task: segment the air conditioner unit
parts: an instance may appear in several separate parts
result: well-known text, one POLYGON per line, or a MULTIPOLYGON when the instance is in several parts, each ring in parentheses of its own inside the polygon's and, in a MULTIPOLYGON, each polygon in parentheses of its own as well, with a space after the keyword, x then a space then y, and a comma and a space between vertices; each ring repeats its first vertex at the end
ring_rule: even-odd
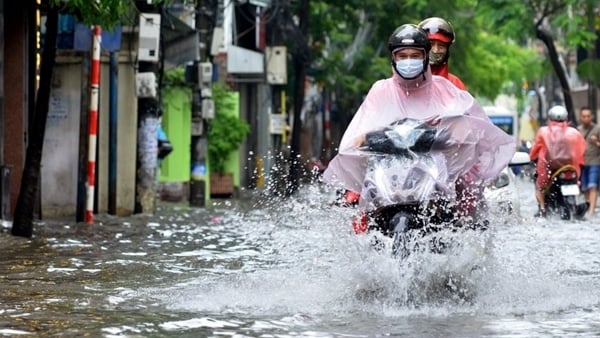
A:
POLYGON ((139 97, 156 97, 157 92, 156 87, 157 87, 156 82, 156 77, 155 73, 151 72, 144 72, 136 74, 136 95, 139 97))
POLYGON ((141 13, 139 19, 139 36, 138 59, 140 61, 145 61, 158 62, 159 56, 160 20, 160 14, 146 13, 141 13))

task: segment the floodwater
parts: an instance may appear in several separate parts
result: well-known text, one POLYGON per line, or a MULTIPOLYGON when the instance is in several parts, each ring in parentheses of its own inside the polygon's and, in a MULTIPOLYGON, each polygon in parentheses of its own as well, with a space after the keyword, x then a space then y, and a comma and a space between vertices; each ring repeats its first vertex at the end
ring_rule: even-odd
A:
POLYGON ((522 215, 491 219, 491 229, 483 234, 458 234, 463 245, 444 254, 417 253, 402 262, 392 257, 388 249, 373 250, 370 236, 356 236, 351 231, 350 222, 354 211, 328 206, 330 197, 315 186, 307 187, 293 200, 265 202, 259 195, 247 200, 218 200, 206 208, 197 209, 170 205, 161 206, 155 215, 118 218, 98 214, 95 226, 66 221, 47 221, 36 226, 33 240, 13 237, 7 228, 0 235, 1 256, 0 261, 0 336, 181 337, 585 337, 600 336, 600 225, 598 221, 570 221, 533 219, 535 205, 531 181, 519 181, 522 215))

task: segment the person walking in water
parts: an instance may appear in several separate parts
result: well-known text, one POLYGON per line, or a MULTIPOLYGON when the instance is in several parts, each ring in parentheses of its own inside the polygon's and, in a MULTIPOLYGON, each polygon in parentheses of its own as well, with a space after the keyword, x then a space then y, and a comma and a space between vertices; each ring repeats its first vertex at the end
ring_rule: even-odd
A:
POLYGON ((584 154, 584 164, 582 168, 581 179, 581 189, 584 193, 586 200, 589 204, 587 215, 589 218, 594 217, 598 194, 598 186, 600 178, 600 125, 593 124, 592 115, 592 110, 588 107, 581 107, 579 119, 580 123, 577 128, 584 137, 586 144, 584 154))

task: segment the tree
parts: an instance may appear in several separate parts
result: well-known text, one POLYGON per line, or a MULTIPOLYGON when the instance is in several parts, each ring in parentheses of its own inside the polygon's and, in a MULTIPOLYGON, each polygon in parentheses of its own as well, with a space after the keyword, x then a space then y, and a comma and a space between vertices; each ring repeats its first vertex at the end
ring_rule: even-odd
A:
POLYGON ((15 209, 15 213, 11 233, 16 236, 31 237, 33 232, 33 206, 37 195, 44 136, 49 104, 50 90, 52 71, 54 67, 55 59, 58 19, 58 8, 50 5, 47 12, 46 29, 48 33, 45 38, 40 67, 40 83, 36 99, 34 120, 32 126, 33 131, 30 136, 26 152, 26 156, 20 188, 20 191, 15 209))
POLYGON ((59 11, 77 14, 84 23, 101 25, 110 29, 120 22, 127 22, 134 4, 132 0, 105 0, 101 1, 71 0, 67 2, 56 0, 43 0, 40 7, 47 17, 46 24, 46 33, 41 57, 39 86, 35 102, 34 116, 31 122, 32 128, 28 142, 20 190, 16 205, 11 233, 16 236, 31 237, 33 233, 33 221, 35 200, 39 190, 40 169, 47 116, 48 112, 52 75, 55 62, 58 19, 59 11))
POLYGON ((569 112, 569 119, 575 122, 575 113, 572 98, 569 78, 560 54, 559 48, 589 48, 597 38, 595 33, 589 30, 589 16, 583 15, 583 11, 593 8, 593 0, 525 0, 521 2, 506 0, 481 1, 481 13, 491 25, 493 29, 497 29, 505 37, 524 42, 528 38, 537 38, 546 46, 548 59, 561 86, 565 106, 569 112), (532 20, 522 20, 528 17, 532 20))
MULTIPOLYGON (((374 0, 330 0, 317 2, 299 1, 296 7, 291 7, 289 0, 274 1, 273 14, 276 18, 276 27, 283 28, 273 33, 282 35, 280 40, 285 42, 292 54, 290 71, 294 85, 287 93, 293 93, 294 121, 299 121, 299 112, 303 101, 304 75, 308 73, 326 86, 329 92, 335 93, 337 118, 342 128, 349 122, 365 94, 374 81, 389 76, 391 72, 390 57, 387 48, 387 39, 394 28, 403 23, 417 23, 428 16, 442 16, 454 23, 458 41, 452 47, 451 65, 454 73, 462 77, 473 94, 493 99, 506 88, 516 91, 520 86, 507 86, 506 83, 521 84, 526 79, 539 77, 542 72, 541 60, 531 49, 496 33, 487 27, 488 23, 480 18, 478 3, 470 0, 457 0, 452 3, 436 1, 418 0, 386 2, 374 0)), ((298 144, 292 143, 292 166, 298 165, 298 144)), ((295 122, 292 137, 292 142, 298 142, 300 124, 295 122)), ((293 192, 297 186, 297 176, 292 174, 290 187, 293 192)))

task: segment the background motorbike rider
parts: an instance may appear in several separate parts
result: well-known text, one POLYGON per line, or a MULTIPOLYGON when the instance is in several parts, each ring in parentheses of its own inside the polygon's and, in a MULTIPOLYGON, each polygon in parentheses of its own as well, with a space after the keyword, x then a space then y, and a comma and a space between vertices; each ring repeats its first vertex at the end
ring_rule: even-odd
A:
MULTIPOLYGON (((323 181, 331 183, 340 183, 344 189, 352 191, 361 191, 366 169, 366 158, 357 153, 355 148, 368 132, 380 129, 403 118, 411 118, 426 121, 432 121, 441 116, 468 115, 481 118, 486 127, 473 132, 481 133, 482 138, 476 148, 457 153, 451 165, 458 166, 475 161, 475 165, 467 168, 449 168, 462 171, 463 188, 467 190, 468 186, 476 186, 484 181, 493 179, 508 164, 516 149, 513 138, 494 125, 474 98, 466 91, 461 90, 445 78, 437 76, 432 76, 429 64, 429 53, 431 45, 424 30, 412 24, 406 24, 397 28, 390 36, 388 44, 393 72, 390 78, 379 80, 373 84, 345 132, 341 140, 338 154, 333 158, 323 175, 323 181), (476 159, 471 158, 475 152, 476 159)), ((472 210, 468 202, 457 200, 457 204, 472 210)), ((470 196, 468 192, 462 196, 470 196)))
POLYGON ((449 72, 449 63, 450 47, 455 40, 455 36, 454 29, 448 21, 438 17, 430 17, 420 22, 418 26, 426 32, 431 45, 431 50, 429 53, 429 63, 433 74, 445 77, 446 78, 460 89, 466 90, 466 87, 461 79, 455 75, 449 72))
POLYGON ((568 111, 562 106, 558 105, 550 108, 547 114, 548 121, 546 126, 542 126, 537 132, 530 153, 530 157, 536 164, 536 176, 535 193, 539 208, 534 217, 546 217, 547 214, 544 194, 544 190, 551 184, 550 179, 551 173, 563 165, 570 164, 574 166, 578 177, 580 177, 581 171, 581 165, 583 165, 583 155, 585 147, 585 140, 578 130, 568 125, 568 111))

